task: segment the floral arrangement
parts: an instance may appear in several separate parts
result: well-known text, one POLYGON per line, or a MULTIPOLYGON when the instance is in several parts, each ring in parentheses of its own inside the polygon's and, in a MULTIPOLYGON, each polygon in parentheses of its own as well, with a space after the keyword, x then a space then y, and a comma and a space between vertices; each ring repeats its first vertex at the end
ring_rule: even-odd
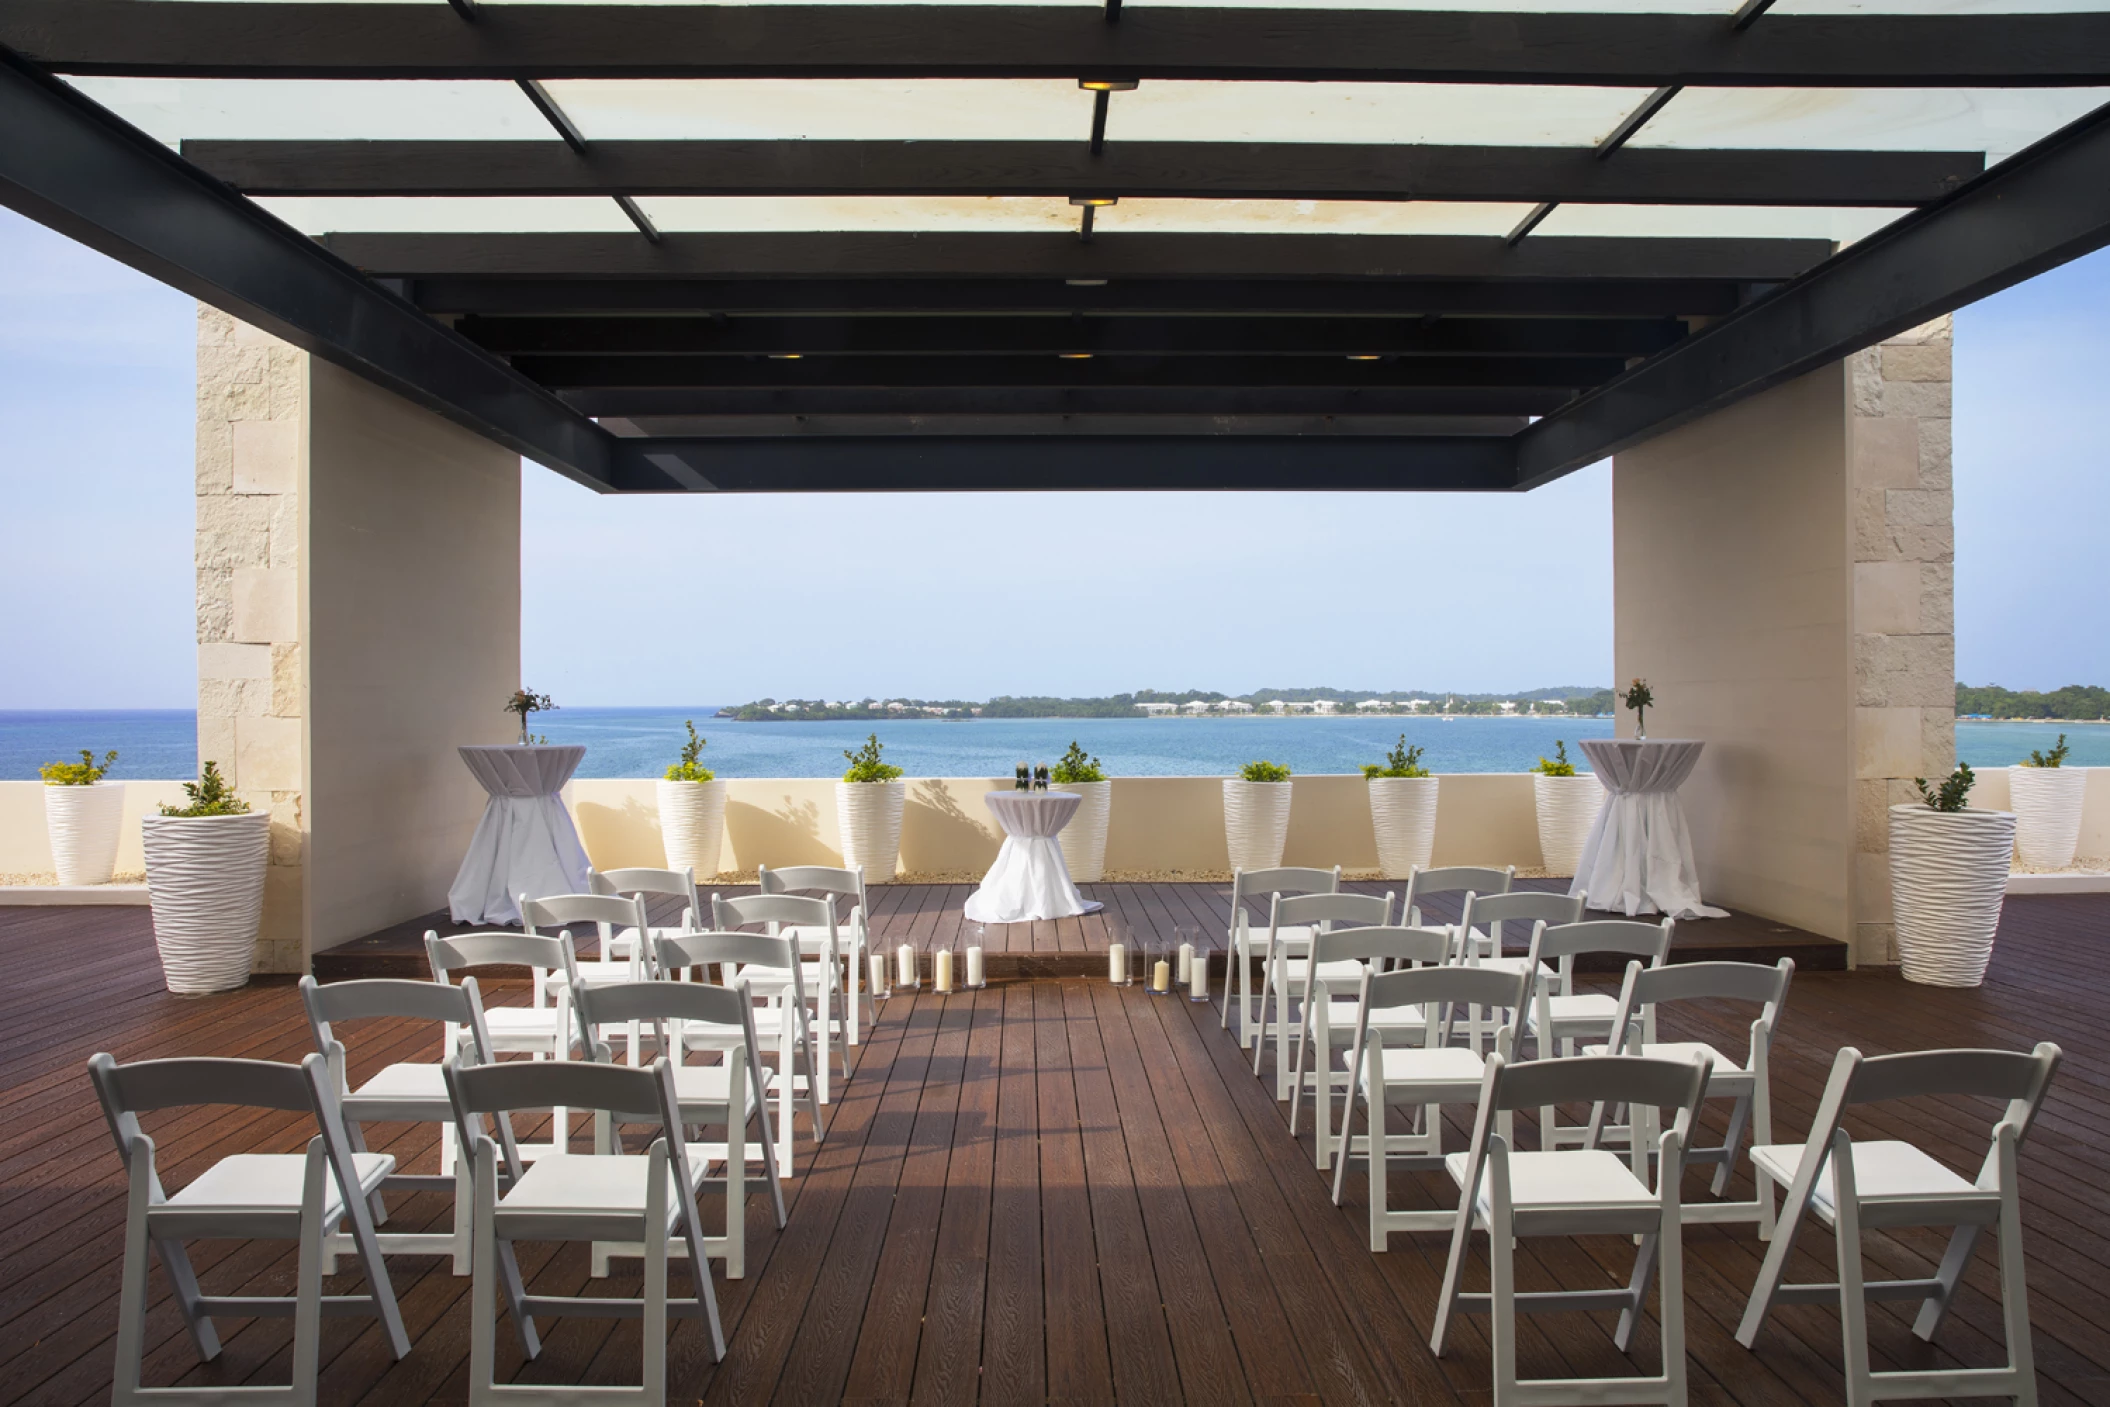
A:
POLYGON ((1424 750, 1421 746, 1409 747, 1402 732, 1395 748, 1388 753, 1384 764, 1364 764, 1361 769, 1366 779, 1395 778, 1427 778, 1432 774, 1419 763, 1424 750))
POLYGON ((1290 767, 1263 760, 1247 762, 1240 769, 1240 778, 1248 782, 1277 783, 1290 781, 1292 773, 1290 767))
POLYGON ((203 765, 200 781, 193 783, 184 783, 183 788, 189 800, 187 805, 180 807, 168 804, 161 805, 160 814, 166 817, 208 817, 247 814, 251 809, 248 803, 237 797, 219 772, 215 761, 207 760, 203 765))
POLYGON ((1637 713, 1637 737, 1645 737, 1645 710, 1654 704, 1653 694, 1646 680, 1636 677, 1622 698, 1625 706, 1637 713))
MULTIPOLYGON (((2028 759, 2019 765, 2032 768, 2058 768, 2062 766, 2070 751, 2067 741, 2067 735, 2060 733, 2057 738, 2054 748, 2048 752, 2032 750, 2028 759)), ((84 752, 82 757, 89 755, 84 752)))
POLYGON ((1915 784, 1921 797, 1928 807, 1938 812, 1957 813, 1966 809, 1966 800, 1975 780, 1972 770, 1967 764, 1960 763, 1955 771, 1941 783, 1938 789, 1930 791, 1925 778, 1915 778, 1915 784))
POLYGON ((521 730, 521 744, 526 745, 532 742, 543 742, 547 739, 531 738, 528 729, 529 716, 536 712, 554 710, 558 708, 549 695, 536 693, 522 689, 515 692, 505 706, 505 711, 519 715, 521 730))
POLYGON ((1577 775, 1576 768, 1566 754, 1564 741, 1556 738, 1556 756, 1550 760, 1541 756, 1532 771, 1539 774, 1554 777, 1573 777, 1577 775))
POLYGON ((1077 741, 1073 740, 1068 749, 1054 766, 1051 776, 1056 785, 1066 785, 1101 782, 1107 780, 1097 757, 1088 757, 1077 741))
POLYGON ((97 763, 91 750, 81 749, 79 763, 59 761, 40 766, 40 775, 45 785, 54 786, 90 786, 100 781, 112 768, 118 757, 116 749, 108 751, 101 762, 97 763))
POLYGON ((903 768, 882 761, 882 747, 875 734, 868 735, 868 743, 854 751, 845 749, 843 754, 851 765, 841 779, 846 783, 878 783, 891 781, 903 776, 903 768))
POLYGON ((701 753, 707 741, 698 735, 691 719, 685 723, 688 739, 681 748, 681 761, 667 768, 664 779, 671 782, 691 782, 702 783, 714 780, 714 772, 700 764, 701 753))

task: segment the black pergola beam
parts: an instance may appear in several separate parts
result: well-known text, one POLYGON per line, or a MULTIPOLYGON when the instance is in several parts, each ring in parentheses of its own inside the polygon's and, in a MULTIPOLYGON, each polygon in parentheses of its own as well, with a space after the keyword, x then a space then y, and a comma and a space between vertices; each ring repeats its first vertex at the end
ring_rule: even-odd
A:
POLYGON ((1764 391, 2110 243, 2110 106, 2105 106, 2012 158, 1941 204, 1904 218, 1842 252, 1839 256, 1531 427, 1520 440, 1520 475, 1526 488, 1543 483, 1756 393, 1764 391))
POLYGON ((586 484, 606 485, 611 437, 546 391, 407 302, 377 287, 351 267, 68 87, 0 52, 0 203, 140 271, 586 484))
POLYGON ((597 388, 563 391, 563 399, 585 414, 616 418, 667 416, 1095 416, 1172 415, 1222 417, 1285 416, 1336 417, 1454 415, 1487 416, 1544 416, 1572 397, 1568 389, 1536 387, 1181 387, 1116 385, 1095 387, 920 387, 597 388))
POLYGON ((0 42, 58 72, 169 77, 470 79, 659 78, 1075 78, 1575 84, 1653 89, 1669 84, 1769 86, 2089 86, 2110 77, 2110 17, 2099 13, 1994 15, 1775 15, 1739 34, 1715 14, 1512 13, 1360 10, 1139 8, 1111 25, 1092 7, 859 5, 725 6, 484 5, 471 25, 440 5, 182 3, 178 0, 13 0, 0 11, 0 42))
POLYGON ((694 492, 893 492, 1178 490, 1299 491, 1509 491, 1515 486, 1512 442, 1503 438, 1270 436, 1222 437, 908 437, 891 436, 727 439, 617 439, 617 491, 666 491, 671 483, 694 492))
POLYGON ((805 414, 623 417, 608 423, 615 434, 681 438, 972 436, 1011 438, 1042 435, 1074 438, 1151 436, 1224 439, 1247 436, 1511 437, 1529 423, 1525 416, 1413 415, 1276 415, 1222 416, 1183 414, 916 415, 805 414))
POLYGON ((1627 149, 1615 163, 1601 160, 1591 148, 1250 142, 1117 142, 1096 153, 1078 142, 1026 141, 596 141, 582 154, 560 141, 185 141, 181 152, 191 162, 249 194, 368 196, 993 196, 1444 201, 1913 207, 1950 193, 1984 168, 1980 153, 1827 150, 1627 149))
POLYGON ((686 387, 911 387, 1173 387, 1258 386, 1315 387, 1591 387, 1605 382, 1625 368, 1621 358, 1551 357, 1404 358, 1367 362, 1315 357, 1096 357, 1083 361, 1046 357, 816 357, 800 359, 605 355, 514 357, 515 369, 552 389, 686 387))
POLYGON ((1250 357, 1255 356, 1642 356, 1667 348, 1686 334, 1685 324, 1672 319, 1411 318, 1029 317, 718 317, 654 316, 647 317, 463 318, 456 329, 498 355, 587 354, 642 356, 1047 356, 1078 352, 1111 355, 1250 357))

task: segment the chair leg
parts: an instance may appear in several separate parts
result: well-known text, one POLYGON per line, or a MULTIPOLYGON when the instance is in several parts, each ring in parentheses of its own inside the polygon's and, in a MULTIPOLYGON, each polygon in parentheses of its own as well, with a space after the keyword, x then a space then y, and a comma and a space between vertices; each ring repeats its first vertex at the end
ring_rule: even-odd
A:
POLYGON ((2035 1407, 2036 1399, 2033 1349, 2026 1291, 2019 1192, 2013 1180, 2014 1164, 2014 1144, 2005 1143, 2002 1173, 2004 1194, 1998 1235, 2004 1319, 2010 1365, 2016 1376, 2018 1407, 2035 1407))
MULTIPOLYGON (((140 1387, 147 1292, 149 1244, 147 1222, 154 1178, 150 1153, 136 1146, 130 1157, 130 1184, 112 1390, 113 1407, 130 1407, 140 1387)), ((203 1324, 205 1339, 200 1341, 196 1321, 192 1321, 193 1342, 199 1342, 201 1358, 209 1360, 218 1353, 218 1344, 209 1321, 203 1324)))
POLYGON ((1719 1199, 1726 1191, 1741 1147, 1743 1130, 1752 1108, 1752 1095, 1747 1093, 1738 1098, 1731 1112, 1724 1142, 1724 1156, 1710 1185, 1711 1194, 1719 1199))
POLYGON ((844 984, 846 1020, 845 1043, 848 1048, 855 1049, 860 1043, 860 1033, 858 1006, 858 996, 863 984, 858 969, 859 952, 854 946, 848 958, 847 979, 844 984))
MULTIPOLYGON (((639 1397, 640 1403, 663 1404, 665 1400, 668 1302, 668 1277, 667 1194, 669 1155, 663 1144, 657 1146, 651 1157, 643 1232, 642 1381, 639 1397)), ((698 1255, 689 1267, 702 1293, 708 1293, 709 1273, 708 1260, 698 1255)), ((674 1136, 683 1136, 677 1127, 674 1136)))
POLYGON ((1874 1401, 1874 1385, 1869 1360, 1866 1295, 1856 1192, 1850 1159, 1834 1158, 1833 1169, 1837 1191, 1835 1234, 1846 1400, 1849 1407, 1866 1407, 1874 1401))
POLYGON ((1372 1253, 1383 1253, 1389 1250, 1389 1234, 1387 1228, 1387 1103, 1381 1083, 1373 1081, 1372 1097, 1366 1100, 1368 1156, 1366 1160, 1369 1210, 1369 1243, 1372 1253))
POLYGON ((1681 1407, 1687 1401, 1687 1366, 1681 1222, 1674 1216, 1668 1219, 1660 1235, 1660 1293, 1659 1322, 1661 1330, 1661 1353, 1667 1400, 1676 1407, 1681 1407))
POLYGON ((830 984, 824 979, 816 996, 818 1021, 809 1027, 809 1038, 817 1039, 818 1047, 813 1061, 818 1081, 815 1091, 817 1104, 824 1105, 830 1104, 831 1052, 831 999, 830 984))
POLYGON ((1476 1188, 1466 1187, 1460 1191, 1460 1208, 1453 1225, 1451 1244, 1430 1341, 1432 1353, 1439 1358, 1444 1354, 1449 1327, 1456 1314, 1462 1289, 1462 1279, 1475 1221, 1476 1188))
MULTIPOLYGON (((740 1105, 744 1102, 745 1062, 743 1052, 735 1050, 729 1059, 735 1067, 729 1082, 730 1094, 727 1113, 727 1156, 725 1177, 726 1253, 725 1257, 726 1277, 730 1280, 744 1278, 744 1234, 746 1199, 746 1120, 740 1116, 740 1105)), ((700 1283, 708 1277, 708 1265, 692 1266, 692 1273, 700 1283)))
POLYGON ((460 1277, 472 1274, 472 1241, 474 1192, 469 1160, 460 1153, 457 1126, 451 1121, 440 1124, 440 1158, 442 1174, 451 1172, 455 1181, 452 1238, 452 1275, 460 1277))
POLYGON ((1615 1346, 1623 1353, 1630 1351, 1632 1335, 1644 1310, 1650 1282, 1653 1276, 1661 1236, 1657 1233, 1649 1233, 1640 1237, 1635 1262, 1628 1289, 1628 1302, 1622 1310, 1614 1335, 1615 1346))
MULTIPOLYGON (((291 1356, 291 1391, 288 1400, 299 1407, 313 1407, 318 1377, 326 1229, 322 1217, 328 1168, 321 1138, 317 1136, 307 1150, 297 1261, 291 1356)), ((373 1287, 377 1307, 388 1293, 385 1280, 373 1287)), ((347 1197, 356 1197, 357 1188, 346 1188, 347 1197)), ((355 1202, 346 1207, 348 1214, 359 1209, 355 1202)))
POLYGON ((1516 1362, 1515 1239, 1506 1184, 1506 1157, 1491 1159, 1487 1174, 1492 1184, 1491 1215, 1489 1220, 1490 1294, 1494 1395, 1496 1402, 1505 1404, 1515 1396, 1518 1383, 1516 1362))

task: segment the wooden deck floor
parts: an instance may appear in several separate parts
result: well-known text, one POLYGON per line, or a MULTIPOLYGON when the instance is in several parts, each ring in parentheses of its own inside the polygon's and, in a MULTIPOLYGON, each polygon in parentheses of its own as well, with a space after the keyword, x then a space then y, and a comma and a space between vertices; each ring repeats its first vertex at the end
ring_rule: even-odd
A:
MULTIPOLYGON (((1104 971, 1104 955, 1110 942, 1170 941, 1175 928, 1190 929, 1198 946, 1216 954, 1225 946, 1231 918, 1228 883, 1106 883, 1080 886, 1085 895, 1105 906, 1099 913, 1053 921, 989 925, 977 935, 963 913, 974 885, 890 884, 871 889, 873 940, 891 954, 904 941, 925 952, 942 943, 961 948, 979 939, 988 954, 990 977, 1091 976, 1104 971)), ((1674 935, 1673 960, 1708 958, 1770 962, 1791 955, 1802 970, 1843 970, 1848 962, 1845 944, 1757 916, 1733 912, 1728 918, 1682 923, 1674 935)), ((426 977, 430 974, 421 940, 428 929, 445 934, 474 931, 474 925, 454 925, 440 912, 392 926, 315 956, 315 970, 320 981, 382 976, 426 977)), ((1456 921, 1459 905, 1453 896, 1437 896, 1423 916, 1434 923, 1456 921)), ((1344 887, 1366 893, 1404 893, 1405 881, 1353 882, 1344 887)), ((678 904, 655 900, 655 921, 678 922, 678 904)), ((1565 890, 1566 880, 1519 880, 1518 888, 1565 890)), ((724 896, 755 892, 752 886, 714 886, 724 896)), ((1252 918, 1265 926, 1266 908, 1251 905, 1252 918)))
MULTIPOLYGON (((1211 1009, 1081 980, 1039 980, 888 1004, 835 1109, 828 1139, 790 1184, 791 1224, 779 1234, 758 1197, 748 1209, 749 1277, 721 1287, 731 1356, 714 1366, 694 1323, 673 1334, 670 1402, 1481 1403, 1489 1376, 1485 1328, 1470 1318, 1444 1361, 1424 1348, 1444 1250, 1434 1237, 1398 1236, 1384 1257, 1364 1249, 1362 1177, 1353 1174, 1341 1209, 1211 1009)), ((0 1401, 69 1404, 107 1399, 124 1188, 82 1064, 98 1048, 131 1059, 188 1052, 295 1059, 307 1043, 295 992, 282 982, 189 1001, 159 991, 142 910, 0 911, 0 1360, 0 1401)), ((2047 896, 2011 901, 1989 984, 1966 993, 1911 987, 1889 974, 1817 974, 1797 979, 1775 1064, 1777 1116, 1784 1137, 1805 1129, 1833 1050, 2061 1041, 2068 1058, 2023 1160, 2035 1342, 2046 1403, 2110 1402, 2110 1061, 2102 1039, 2110 1028, 2110 902, 2047 896)), ((1759 1258, 1748 1229, 1688 1230, 1689 1338, 1695 1402, 1770 1404, 1841 1401, 1836 1319, 1812 1307, 1783 1310, 1752 1354, 1730 1338, 1759 1258)), ((405 1404, 465 1397, 469 1288, 439 1261, 391 1258, 414 1350, 397 1364, 365 1321, 326 1320, 321 1396, 329 1403, 405 1404)), ((283 1381, 290 1326, 282 1320, 230 1325, 221 1362, 199 1368, 164 1297, 151 1309, 149 1381, 283 1381)), ((1884 1363, 1988 1362, 2000 1352, 1990 1256, 1983 1250, 1939 1347, 1918 1346, 1897 1306, 1874 1306, 1876 1351, 1884 1363)), ((542 1360, 526 1366, 501 1326, 501 1365, 522 1379, 568 1383, 635 1380, 637 1325, 569 1319, 548 1334, 542 1360)), ((165 1119, 154 1129, 175 1184, 229 1150, 294 1150, 303 1136, 288 1120, 221 1113, 165 1119)), ((1530 1323, 1521 1346, 1525 1372, 1621 1370, 1602 1316, 1557 1315, 1530 1323)), ((1587 1239, 1524 1243, 1523 1287, 1601 1285, 1625 1276, 1629 1243, 1587 1239)), ((207 1245, 197 1259, 209 1290, 289 1284, 290 1245, 207 1245)), ((1871 1255, 1894 1272, 1929 1273, 1936 1240, 1902 1232, 1871 1237, 1871 1255)), ((523 1258, 533 1282, 563 1293, 588 1284, 582 1247, 523 1258)), ((416 1037, 381 1028, 355 1046, 355 1070, 437 1053, 416 1037)), ((1945 1120, 1911 1119, 1910 1133, 1972 1169, 1982 1149, 1945 1120)), ((445 1221, 445 1200, 429 1195, 398 1204, 397 1227, 445 1221)), ((382 1145, 424 1166, 432 1139, 418 1130, 382 1145)), ((1725 1043, 1730 1020, 1698 1019, 1693 1029, 1725 1043)), ((1635 1362, 1652 1368, 1656 1344, 1645 1330, 1635 1362)))

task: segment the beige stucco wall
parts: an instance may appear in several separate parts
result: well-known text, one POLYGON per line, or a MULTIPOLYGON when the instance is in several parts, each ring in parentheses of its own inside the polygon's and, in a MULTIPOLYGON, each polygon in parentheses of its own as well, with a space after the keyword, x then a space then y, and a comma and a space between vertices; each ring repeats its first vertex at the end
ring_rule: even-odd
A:
MULTIPOLYGON (((1847 471, 1848 377, 1836 364, 1616 456, 1614 474, 1616 687, 1646 677, 1658 702, 1647 718, 1651 737, 1705 739, 1709 745, 1682 794, 1706 898, 1837 938, 1849 937, 1852 860, 1851 649, 1847 471)), ((1622 710, 1619 732, 1631 737, 1635 718, 1622 710)))
POLYGON ((520 632, 520 462, 518 456, 324 361, 309 363, 302 608, 305 692, 303 745, 307 823, 306 932, 310 953, 444 905, 446 891, 483 808, 484 793, 457 759, 457 744, 508 741, 516 732, 501 705, 518 685, 520 632))

